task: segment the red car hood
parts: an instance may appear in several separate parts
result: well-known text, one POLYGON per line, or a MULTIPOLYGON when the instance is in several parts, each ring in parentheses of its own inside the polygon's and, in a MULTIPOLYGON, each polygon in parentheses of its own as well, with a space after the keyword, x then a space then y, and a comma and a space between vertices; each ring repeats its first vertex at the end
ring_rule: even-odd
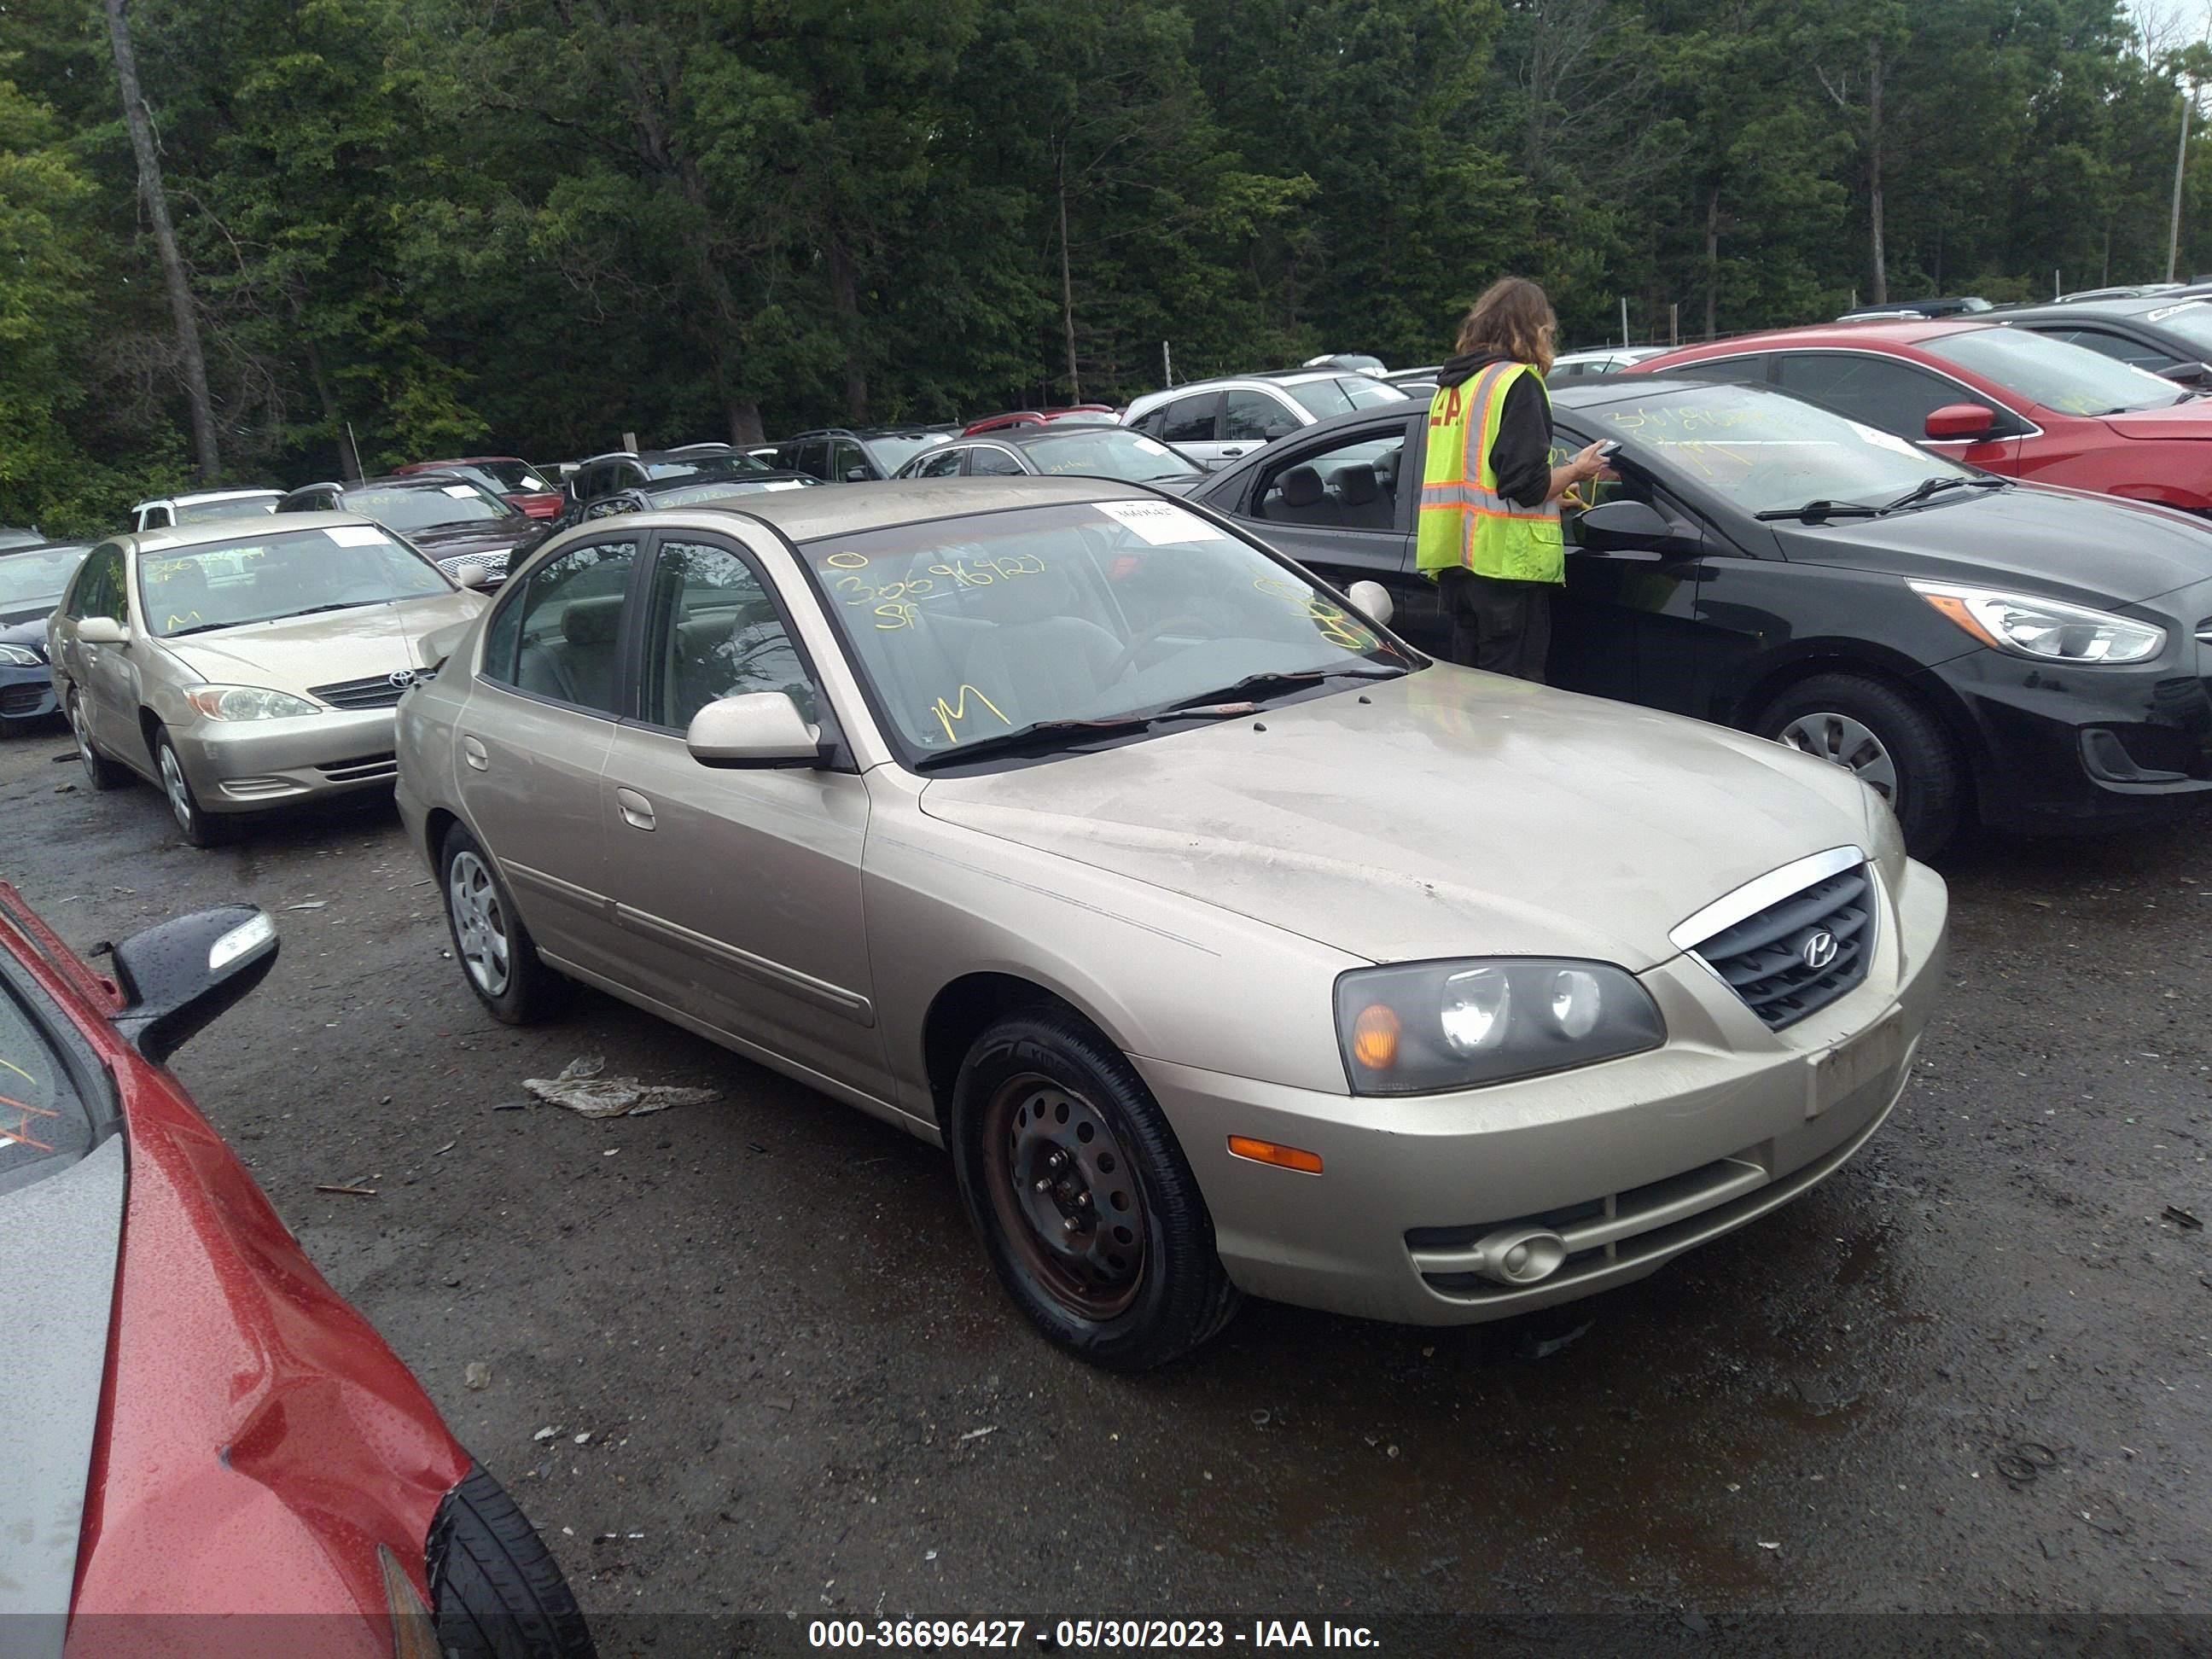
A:
POLYGON ((2167 407, 2105 416, 2104 422, 2119 436, 2138 440, 2212 440, 2212 399, 2199 398, 2167 407))

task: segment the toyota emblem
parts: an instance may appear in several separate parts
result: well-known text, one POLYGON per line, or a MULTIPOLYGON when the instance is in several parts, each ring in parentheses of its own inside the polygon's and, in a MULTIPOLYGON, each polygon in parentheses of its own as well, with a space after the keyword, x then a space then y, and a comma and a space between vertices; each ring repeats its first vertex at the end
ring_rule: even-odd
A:
POLYGON ((404 691, 416 684, 417 678, 416 671, 411 669, 401 669, 387 675, 387 681, 394 688, 404 691))
POLYGON ((1815 930, 1803 940, 1800 951, 1801 958, 1807 969, 1816 972, 1825 969, 1832 964, 1837 957, 1838 946, 1835 935, 1826 930, 1815 930))

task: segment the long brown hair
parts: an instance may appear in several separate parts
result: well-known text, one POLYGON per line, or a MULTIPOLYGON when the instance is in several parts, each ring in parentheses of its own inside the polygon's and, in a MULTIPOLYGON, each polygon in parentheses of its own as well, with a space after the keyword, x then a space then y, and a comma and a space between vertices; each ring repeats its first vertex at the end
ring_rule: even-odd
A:
POLYGON ((1509 276, 1496 282, 1478 299, 1461 325, 1456 347, 1457 353, 1496 352, 1547 374, 1553 361, 1553 343, 1557 325, 1553 310, 1541 286, 1528 279, 1509 276))

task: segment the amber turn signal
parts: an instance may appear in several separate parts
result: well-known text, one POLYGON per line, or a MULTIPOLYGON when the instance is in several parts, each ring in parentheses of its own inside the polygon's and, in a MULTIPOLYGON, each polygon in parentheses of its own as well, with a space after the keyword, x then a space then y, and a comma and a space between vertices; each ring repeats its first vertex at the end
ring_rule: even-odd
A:
POLYGON ((1324 1162, 1318 1154, 1304 1150, 1247 1137, 1232 1135, 1228 1138, 1228 1148, 1232 1155, 1242 1158, 1307 1173, 1322 1174, 1324 1162))
POLYGON ((1352 1053, 1360 1066, 1371 1070, 1386 1070, 1395 1065, 1401 1026, 1398 1014, 1389 1006, 1377 1003, 1361 1010, 1353 1025, 1352 1053))

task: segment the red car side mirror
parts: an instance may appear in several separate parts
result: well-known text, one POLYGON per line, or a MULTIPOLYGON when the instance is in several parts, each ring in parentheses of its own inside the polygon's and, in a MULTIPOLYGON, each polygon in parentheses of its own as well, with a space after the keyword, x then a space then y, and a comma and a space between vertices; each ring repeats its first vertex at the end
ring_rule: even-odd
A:
POLYGON ((1974 439, 1989 435, 1997 424, 1997 414, 1986 404, 1963 403, 1941 406, 1926 416, 1925 435, 1931 440, 1949 440, 1974 439))

